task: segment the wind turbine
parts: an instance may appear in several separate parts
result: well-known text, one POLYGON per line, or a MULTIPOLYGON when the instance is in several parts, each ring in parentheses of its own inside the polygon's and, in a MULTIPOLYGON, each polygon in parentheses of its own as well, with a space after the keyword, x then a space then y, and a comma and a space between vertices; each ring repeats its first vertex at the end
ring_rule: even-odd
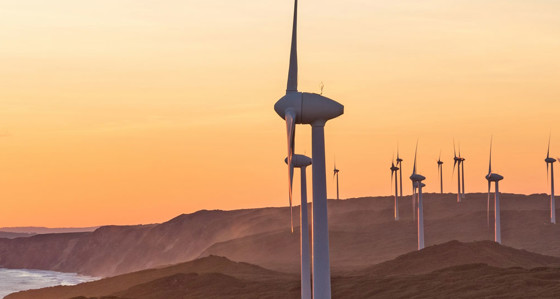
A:
MULTIPOLYGON (((308 156, 293 154, 291 164, 296 168, 300 168, 301 172, 301 194, 300 217, 300 251, 301 257, 300 261, 301 265, 301 299, 311 299, 311 276, 310 269, 311 265, 310 260, 309 230, 307 206, 307 192, 306 171, 306 167, 312 164, 312 160, 308 156)), ((287 157, 284 162, 288 163, 287 157)))
POLYGON ((460 145, 459 143, 459 151, 460 165, 459 165, 461 169, 461 173, 462 189, 462 197, 464 200, 465 196, 465 190, 464 173, 464 164, 465 158, 461 156, 461 152, 460 145))
POLYGON ((458 185, 457 202, 460 203, 461 201, 461 172, 460 170, 462 158, 456 154, 455 141, 453 141, 454 158, 453 175, 455 171, 455 167, 458 165, 457 171, 458 177, 458 185))
POLYGON ((312 128, 312 157, 314 166, 312 168, 313 192, 313 250, 313 298, 331 298, 329 243, 327 209, 325 150, 325 141, 324 126, 328 120, 338 117, 344 113, 344 106, 324 96, 314 93, 298 92, 297 87, 298 76, 297 55, 297 11, 298 1, 295 0, 289 69, 286 94, 275 104, 274 109, 281 118, 285 120, 287 129, 289 189, 290 203, 292 196, 292 184, 291 175, 293 168, 292 160, 295 141, 295 124, 309 124, 312 128))
POLYGON ((402 178, 402 163, 403 159, 399 156, 399 148, 397 145, 397 157, 396 162, 397 160, 397 164, 396 166, 400 169, 399 173, 400 189, 400 195, 401 199, 403 195, 402 178))
POLYGON ((500 216, 500 212, 499 189, 499 182, 504 177, 496 173, 492 173, 491 163, 492 151, 492 140, 491 138, 490 148, 489 171, 485 178, 488 180, 488 202, 489 204, 491 184, 493 181, 495 184, 494 202, 495 224, 495 242, 501 244, 501 237, 500 216))
MULTIPOLYGON (((396 167, 400 168, 399 169, 398 173, 400 184, 400 194, 399 196, 401 200, 403 195, 402 178, 402 165, 403 159, 400 157, 399 152, 399 147, 397 144, 397 156, 396 163, 397 161, 396 167)), ((412 198, 412 211, 413 219, 415 219, 415 198, 413 193, 412 198)))
MULTIPOLYGON (((400 157, 399 152, 399 146, 397 143, 397 166, 399 169, 398 176, 399 174, 400 188, 400 194, 399 196, 402 200, 402 163, 403 159, 400 157)), ((415 217, 414 210, 415 212, 415 207, 414 194, 412 197, 412 219, 416 219, 415 217)), ((395 176, 395 183, 397 178, 395 176)))
POLYGON ((440 153, 437 163, 438 167, 438 173, 440 177, 440 193, 443 194, 443 180, 442 167, 444 162, 442 161, 441 160, 441 150, 440 153))
POLYGON ((553 163, 557 160, 549 156, 550 144, 550 135, 549 137, 548 148, 547 152, 547 156, 545 160, 547 167, 547 181, 548 179, 548 173, 549 163, 550 165, 550 178, 551 188, 550 207, 550 220, 552 224, 556 223, 555 207, 554 186, 554 180, 553 163))
POLYGON ((336 161, 334 164, 333 174, 333 178, 336 177, 336 181, 337 195, 337 200, 339 200, 339 172, 340 170, 336 168, 336 161))
POLYGON ((395 174, 394 179, 395 177, 395 188, 394 207, 394 218, 395 220, 399 220, 398 200, 398 184, 397 175, 399 168, 395 166, 395 165, 392 159, 392 165, 390 169, 391 171, 391 184, 393 181, 393 175, 395 174))
POLYGON ((418 219, 417 225, 418 233, 418 250, 424 249, 424 233, 423 212, 423 208, 422 189, 426 185, 421 181, 425 180, 425 177, 421 175, 416 173, 416 164, 417 148, 418 142, 416 146, 414 162, 413 171, 412 175, 410 177, 413 187, 413 194, 416 187, 418 190, 418 204, 417 211, 418 215, 417 219, 418 219))

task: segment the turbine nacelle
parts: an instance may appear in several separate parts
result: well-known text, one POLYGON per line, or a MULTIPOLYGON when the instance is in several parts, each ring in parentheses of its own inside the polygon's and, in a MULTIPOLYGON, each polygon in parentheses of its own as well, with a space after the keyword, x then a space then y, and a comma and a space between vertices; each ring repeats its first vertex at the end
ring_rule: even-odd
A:
POLYGON ((548 157, 550 158, 546 158, 545 161, 547 163, 551 163, 551 164, 557 161, 555 160, 557 159, 552 158, 548 157))
POLYGON ((420 182, 426 179, 425 177, 419 174, 412 174, 410 177, 410 179, 414 182, 420 182))
POLYGON ((286 111, 293 110, 296 116, 295 120, 297 124, 313 124, 319 121, 326 121, 338 117, 344 113, 344 106, 333 100, 318 94, 303 92, 289 92, 279 100, 278 100, 274 107, 275 110, 280 117, 285 118, 286 111))
MULTIPOLYGON (((304 155, 297 154, 293 154, 292 159, 292 165, 297 168, 306 167, 312 164, 312 159, 304 155)), ((286 165, 288 162, 288 158, 286 158, 285 161, 286 165)))
POLYGON ((424 188, 426 185, 423 183, 419 182, 415 182, 414 185, 415 188, 420 188, 418 187, 424 188))
POLYGON ((485 178, 489 181, 493 182, 497 182, 503 179, 504 177, 496 173, 489 173, 485 178))

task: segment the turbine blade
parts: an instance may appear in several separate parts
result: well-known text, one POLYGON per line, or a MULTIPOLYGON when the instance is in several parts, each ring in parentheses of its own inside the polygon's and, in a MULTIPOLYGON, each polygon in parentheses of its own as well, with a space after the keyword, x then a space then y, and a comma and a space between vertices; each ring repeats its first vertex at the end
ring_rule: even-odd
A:
POLYGON ((491 163, 492 159, 491 161, 492 155, 492 141, 493 137, 491 137, 490 147, 489 162, 489 169, 488 173, 490 174, 492 170, 491 169, 491 163))
POLYGON ((295 114, 292 110, 285 111, 285 116, 287 132, 287 145, 288 153, 287 158, 289 177, 289 200, 291 216, 291 230, 293 234, 293 221, 292 200, 292 196, 293 174, 293 155, 295 144, 295 114))
POLYGON ((413 174, 416 174, 416 163, 417 153, 418 143, 418 139, 417 141, 415 151, 414 163, 413 170, 413 174))
POLYGON ((298 2, 299 1, 295 0, 294 8, 293 25, 292 35, 290 56, 288 77, 287 86, 287 93, 290 92, 297 91, 298 83, 298 72, 297 49, 297 14, 298 2))
POLYGON ((456 150, 455 145, 455 141, 453 138, 453 143, 454 157, 456 157, 456 150))
POLYGON ((293 163, 291 163, 289 168, 290 170, 290 225, 292 234, 294 232, 293 215, 292 196, 291 197, 292 193, 293 175, 294 171, 293 163))
POLYGON ((458 161, 456 160, 454 160, 454 162, 452 174, 452 179, 454 176, 454 172, 458 161))
POLYGON ((547 154, 547 158, 549 158, 549 154, 550 144, 551 136, 549 135, 548 145, 547 154))

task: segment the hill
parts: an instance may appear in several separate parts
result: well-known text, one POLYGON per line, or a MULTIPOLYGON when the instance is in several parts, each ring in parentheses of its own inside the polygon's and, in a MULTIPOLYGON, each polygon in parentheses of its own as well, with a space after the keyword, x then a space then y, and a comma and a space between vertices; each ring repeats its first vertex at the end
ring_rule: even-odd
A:
POLYGON ((57 228, 39 227, 35 227, 31 226, 29 227, 0 227, 0 231, 7 232, 17 233, 34 234, 41 234, 62 233, 88 232, 90 232, 100 227, 69 227, 57 228))
POLYGON ((0 238, 4 238, 11 239, 23 237, 29 237, 34 235, 36 234, 30 233, 24 233, 10 232, 0 231, 0 238))
MULTIPOLYGON (((223 256, 235 261, 241 261, 284 272, 297 272, 299 268, 299 238, 297 233, 291 234, 289 228, 289 209, 284 207, 226 211, 203 211, 182 215, 161 224, 126 226, 104 226, 92 232, 36 235, 28 238, 0 239, 0 267, 13 268, 29 268, 81 273, 96 276, 111 276, 166 265, 174 264, 210 255, 223 256)), ((392 218, 393 199, 389 197, 328 200, 332 268, 334 272, 355 270, 393 259, 416 249, 416 225, 412 218, 410 197, 405 197, 399 205, 401 220, 395 222, 392 218)), ((486 194, 468 194, 464 201, 458 205, 453 194, 426 194, 424 203, 425 229, 425 241, 427 246, 444 243, 451 240, 468 242, 493 239, 492 227, 486 227, 486 194)), ((510 194, 502 194, 502 239, 504 245, 545 255, 560 256, 560 226, 548 223, 548 197, 543 194, 530 196, 510 194)), ((294 220, 300 218, 297 207, 294 211, 294 220)))
MULTIPOLYGON (((560 288, 560 268, 552 268, 560 259, 511 248, 487 241, 466 243, 452 241, 402 255, 393 260, 358 271, 340 273, 332 278, 333 298, 540 298, 556 298, 560 288)), ((146 270, 67 287, 55 287, 10 294, 7 299, 48 298, 86 298, 108 296, 113 299, 124 298, 149 299, 166 298, 299 298, 299 276, 281 273, 245 263, 237 263, 221 257, 210 256, 199 260, 162 268, 146 270)))
POLYGON ((209 298, 243 291, 249 294, 274 293, 275 288, 285 291, 286 284, 292 289, 298 287, 296 275, 290 275, 269 270, 250 264, 233 262, 223 257, 210 256, 201 259, 166 267, 145 270, 103 279, 74 286, 59 286, 15 293, 5 297, 10 299, 37 298, 70 298, 84 295, 88 297, 114 296, 129 298, 182 298, 176 294, 182 293, 189 294, 196 297, 198 293, 209 298))
POLYGON ((378 264, 359 271, 362 274, 381 276, 388 276, 406 274, 406 275, 430 273, 436 270, 462 265, 471 264, 483 264, 499 268, 521 267, 527 269, 542 267, 560 267, 560 258, 538 254, 501 245, 492 241, 480 241, 465 243, 457 241, 451 241, 445 243, 431 246, 419 251, 414 251, 400 256, 395 259, 378 264))

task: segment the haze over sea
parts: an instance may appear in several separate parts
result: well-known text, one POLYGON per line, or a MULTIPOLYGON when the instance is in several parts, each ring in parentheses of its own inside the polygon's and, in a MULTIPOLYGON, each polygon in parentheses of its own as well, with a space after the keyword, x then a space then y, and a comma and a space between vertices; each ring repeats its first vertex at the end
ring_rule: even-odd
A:
POLYGON ((42 270, 18 269, 8 269, 0 268, 0 299, 11 293, 24 290, 41 288, 59 285, 73 285, 98 279, 99 278, 80 275, 73 273, 66 273, 42 270))

